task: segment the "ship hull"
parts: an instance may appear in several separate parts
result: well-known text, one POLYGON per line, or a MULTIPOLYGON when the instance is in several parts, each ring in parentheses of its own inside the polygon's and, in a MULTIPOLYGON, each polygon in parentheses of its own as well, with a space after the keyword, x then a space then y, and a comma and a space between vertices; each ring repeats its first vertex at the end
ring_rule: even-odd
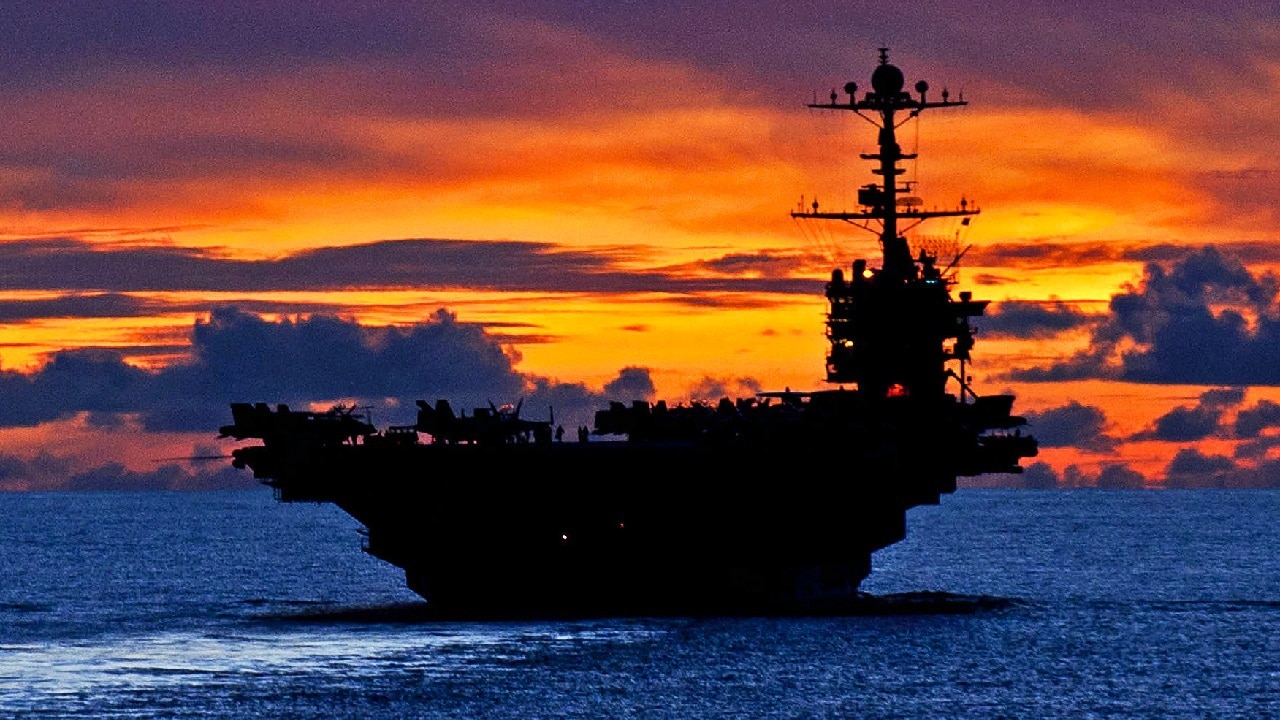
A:
POLYGON ((241 457, 287 501, 333 502, 367 529, 366 551, 404 570, 407 583, 438 613, 459 616, 792 613, 840 612, 859 602, 858 586, 870 571, 872 553, 904 538, 907 508, 938 502, 940 494, 954 490, 954 475, 928 456, 852 456, 836 447, 778 448, 686 443, 560 442, 498 445, 340 445, 294 454, 261 446, 241 457))

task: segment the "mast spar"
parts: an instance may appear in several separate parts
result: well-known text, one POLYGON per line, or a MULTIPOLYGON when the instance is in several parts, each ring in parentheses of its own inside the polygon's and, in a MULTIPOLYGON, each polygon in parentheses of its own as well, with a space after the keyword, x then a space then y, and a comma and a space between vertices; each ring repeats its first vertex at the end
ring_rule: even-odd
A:
POLYGON ((940 101, 927 99, 929 84, 922 79, 914 84, 917 97, 903 90, 906 78, 901 70, 888 62, 888 48, 879 48, 879 64, 871 75, 871 90, 858 97, 858 84, 850 81, 843 86, 849 100, 841 101, 838 93, 832 89, 829 102, 807 104, 814 109, 851 111, 879 127, 877 153, 860 155, 861 159, 880 163, 871 173, 882 177, 882 182, 862 185, 858 190, 859 211, 824 212, 819 210, 816 200, 810 209, 790 212, 795 219, 837 220, 852 223, 879 221, 883 262, 879 272, 883 280, 907 281, 919 276, 901 227, 901 220, 920 222, 936 217, 967 217, 979 214, 980 210, 962 199, 958 208, 926 210, 914 205, 900 206, 899 196, 909 192, 911 183, 899 183, 898 179, 905 171, 898 162, 916 159, 917 155, 902 152, 896 137, 897 128, 927 109, 966 106, 964 99, 951 100, 948 89, 943 88, 940 101))

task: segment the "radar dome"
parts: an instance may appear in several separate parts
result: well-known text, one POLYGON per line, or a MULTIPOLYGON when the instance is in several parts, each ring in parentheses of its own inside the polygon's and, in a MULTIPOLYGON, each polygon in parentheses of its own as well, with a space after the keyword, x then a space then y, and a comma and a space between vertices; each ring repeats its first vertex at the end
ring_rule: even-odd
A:
POLYGON ((883 64, 876 67, 871 78, 871 83, 877 94, 882 96, 895 95, 902 91, 905 80, 902 71, 892 64, 883 64))

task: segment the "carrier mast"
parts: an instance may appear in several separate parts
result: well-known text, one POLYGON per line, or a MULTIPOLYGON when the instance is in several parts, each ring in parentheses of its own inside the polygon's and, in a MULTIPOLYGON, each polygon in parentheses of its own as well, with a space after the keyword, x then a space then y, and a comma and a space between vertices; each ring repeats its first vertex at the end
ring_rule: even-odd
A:
POLYGON ((871 170, 882 181, 859 186, 856 211, 821 211, 817 201, 790 214, 796 220, 840 220, 879 234, 883 264, 869 276, 865 260, 855 261, 851 282, 845 283, 842 269, 835 270, 826 291, 830 306, 826 330, 832 347, 827 359, 827 382, 854 383, 868 396, 942 396, 948 378, 959 379, 961 400, 969 391, 964 366, 974 339, 967 318, 982 314, 987 302, 971 300, 969 293, 960 293, 959 301, 952 301, 947 288, 951 281, 937 267, 938 258, 922 249, 915 259, 903 233, 929 218, 974 216, 981 211, 963 198, 955 209, 925 209, 907 196, 914 183, 898 181, 906 171, 898 163, 918 157, 913 153, 904 153, 898 143, 895 130, 927 109, 966 106, 964 99, 953 100, 945 88, 939 100, 928 100, 929 84, 922 80, 914 84, 916 95, 904 91, 904 72, 888 62, 888 48, 879 48, 879 64, 871 74, 871 90, 859 96, 856 82, 845 83, 846 102, 833 89, 829 102, 808 104, 813 109, 851 111, 878 128, 878 152, 859 157, 879 164, 871 170), (962 365, 958 375, 945 367, 953 359, 962 365))
POLYGON ((966 106, 964 99, 951 100, 949 90, 943 89, 940 101, 927 99, 928 83, 922 80, 914 85, 918 98, 903 90, 905 79, 902 70, 888 62, 888 48, 879 48, 879 64, 871 75, 872 90, 858 99, 856 82, 847 82, 843 88, 849 99, 842 103, 836 91, 832 90, 829 103, 812 103, 807 106, 814 109, 851 111, 878 127, 879 153, 859 155, 861 159, 880 162, 872 173, 883 177, 882 183, 863 185, 858 192, 858 204, 864 209, 854 212, 820 212, 815 201, 811 211, 792 211, 792 218, 838 220, 854 223, 858 221, 881 221, 880 239, 883 255, 883 264, 880 272, 890 278, 905 280, 917 277, 917 272, 905 239, 900 233, 899 219, 920 222, 935 217, 965 217, 978 214, 980 210, 963 200, 958 208, 926 210, 915 207, 899 208, 898 196, 910 191, 909 183, 900 185, 897 178, 907 171, 897 165, 899 161, 915 159, 918 155, 903 153, 896 139, 896 129, 926 109, 966 106), (906 117, 899 119, 899 113, 906 113, 906 117))

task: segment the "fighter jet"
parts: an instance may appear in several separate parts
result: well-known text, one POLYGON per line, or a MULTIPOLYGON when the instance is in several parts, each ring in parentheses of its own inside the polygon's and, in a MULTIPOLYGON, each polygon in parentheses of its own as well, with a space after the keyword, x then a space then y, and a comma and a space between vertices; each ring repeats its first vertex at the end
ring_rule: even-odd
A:
POLYGON ((464 410, 461 415, 456 415, 447 399, 439 399, 434 407, 422 399, 416 402, 419 408, 416 430, 431 436, 435 441, 444 443, 493 444, 528 442, 549 442, 552 437, 553 420, 545 421, 528 420, 520 417, 523 399, 514 406, 506 405, 497 408, 491 400, 488 408, 475 408, 469 417, 464 410))

